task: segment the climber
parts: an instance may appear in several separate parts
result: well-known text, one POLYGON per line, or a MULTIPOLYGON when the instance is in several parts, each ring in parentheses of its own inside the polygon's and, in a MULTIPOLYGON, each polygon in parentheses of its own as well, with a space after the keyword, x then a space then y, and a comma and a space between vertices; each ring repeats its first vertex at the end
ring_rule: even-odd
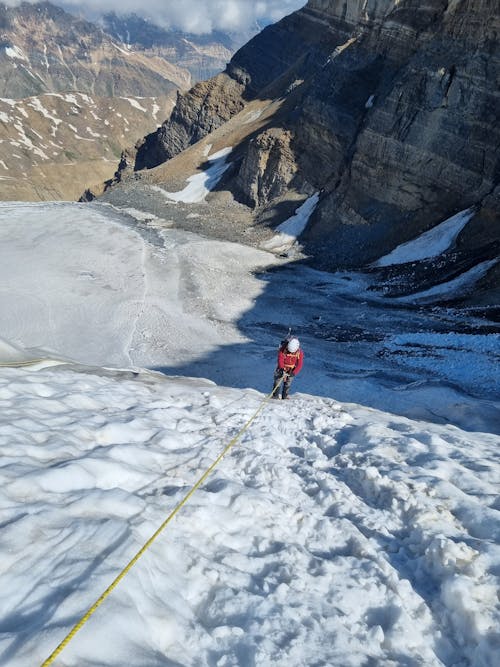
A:
POLYGON ((293 337, 283 341, 280 345, 278 353, 277 366, 274 375, 273 399, 280 399, 279 390, 280 383, 282 380, 282 399, 287 399, 290 386, 293 379, 300 371, 302 367, 304 356, 303 352, 300 348, 300 344, 297 338, 293 337))

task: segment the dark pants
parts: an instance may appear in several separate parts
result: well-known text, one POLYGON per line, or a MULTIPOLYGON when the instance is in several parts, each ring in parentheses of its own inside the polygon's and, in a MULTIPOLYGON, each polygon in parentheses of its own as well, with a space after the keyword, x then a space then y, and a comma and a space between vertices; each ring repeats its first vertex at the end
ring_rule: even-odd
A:
POLYGON ((289 389, 293 379, 292 375, 284 373, 282 369, 276 369, 274 376, 273 398, 278 399, 280 391, 281 389, 282 395, 282 399, 286 399, 288 395, 289 389), (283 381, 278 390, 277 387, 279 384, 282 377, 283 377, 283 381))

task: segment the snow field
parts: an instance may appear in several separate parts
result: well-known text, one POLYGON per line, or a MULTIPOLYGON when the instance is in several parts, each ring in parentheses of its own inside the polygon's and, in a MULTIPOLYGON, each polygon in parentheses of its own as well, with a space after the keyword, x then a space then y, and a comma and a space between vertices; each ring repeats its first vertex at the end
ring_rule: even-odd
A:
MULTIPOLYGON (((498 547, 491 538, 498 537, 496 436, 402 418, 357 406, 296 394, 290 402, 271 402, 238 444, 63 652, 57 663, 63 665, 313 665, 360 666, 370 660, 386 665, 494 664, 498 639, 498 547)), ((168 379, 149 373, 78 372, 64 365, 50 370, 2 369, 0 376, 0 501, 2 509, 0 580, 5 607, 0 626, 0 663, 16 666, 41 663, 176 505, 260 404, 263 396, 257 392, 221 388, 205 380, 168 379)))
POLYGON ((307 361, 294 386, 291 402, 272 402, 173 522, 59 657, 60 666, 257 666, 275 664, 285 667, 395 665, 496 667, 500 610, 498 600, 500 551, 497 376, 495 369, 498 334, 462 334, 464 322, 450 311, 409 311, 369 299, 369 277, 357 273, 329 274, 283 263, 264 251, 210 240, 127 216, 108 206, 9 204, 1 205, 0 372, 0 585, 4 604, 0 618, 0 665, 36 664, 44 660, 195 483, 259 405, 269 387, 279 339, 287 322, 298 329, 307 361), (110 366, 159 368, 171 378, 144 371, 114 372, 110 366), (40 357, 49 358, 30 367, 6 368, 40 357), (64 359, 87 365, 48 366, 64 359))
POLYGON ((48 227, 38 205, 6 205, 0 206, 0 263, 2 267, 2 283, 0 289, 0 308, 3 316, 0 336, 12 347, 14 341, 20 349, 45 350, 45 354, 85 363, 124 367, 161 365, 168 358, 180 365, 193 357, 193 349, 200 357, 217 345, 243 339, 233 323, 264 287, 249 271, 270 262, 268 253, 243 248, 237 252, 235 244, 220 242, 214 244, 193 235, 177 236, 174 232, 164 239, 153 230, 143 237, 137 230, 127 225, 123 216, 109 207, 89 209, 88 205, 47 204, 52 215, 48 227), (236 293, 234 286, 236 279, 241 289, 236 293))

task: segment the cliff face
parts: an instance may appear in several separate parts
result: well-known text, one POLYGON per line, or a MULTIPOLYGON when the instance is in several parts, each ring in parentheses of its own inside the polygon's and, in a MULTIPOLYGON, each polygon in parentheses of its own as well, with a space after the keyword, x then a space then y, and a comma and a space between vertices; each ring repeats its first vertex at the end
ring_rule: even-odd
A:
POLYGON ((319 32, 309 20, 304 20, 303 12, 298 12, 273 25, 267 27, 238 51, 233 57, 224 72, 209 80, 199 83, 186 93, 178 95, 177 103, 171 116, 156 133, 147 137, 139 148, 137 156, 136 169, 151 168, 167 160, 219 127, 242 109, 247 102, 260 96, 278 97, 286 91, 287 85, 281 78, 290 69, 290 82, 294 81, 299 72, 312 74, 316 68, 309 52, 318 44, 325 38, 330 39, 323 29, 319 32), (265 90, 272 84, 276 84, 271 92, 265 90))
MULTIPOLYGON (((314 182, 325 189, 322 208, 307 235, 311 245, 320 247, 334 228, 343 242, 329 257, 339 263, 348 263, 351 245, 357 244, 359 261, 374 259, 387 241, 400 242, 456 211, 484 201, 499 179, 498 147, 500 142, 498 77, 500 73, 498 5, 489 1, 464 0, 460 2, 384 3, 359 3, 360 13, 351 17, 360 33, 354 43, 326 65, 321 74, 317 75, 304 103, 302 114, 306 131, 297 134, 297 151, 304 154, 304 167, 310 177, 315 173, 308 160, 322 150, 325 159, 340 152, 341 160, 335 164, 327 182, 314 182), (324 142, 315 141, 316 130, 326 116, 341 145, 324 148, 324 142)), ((308 3, 317 16, 331 20, 334 3, 316 2, 308 3)))
POLYGON ((169 119, 153 133, 145 137, 138 150, 135 165, 136 170, 154 167, 169 159, 214 130, 243 108, 244 104, 241 96, 242 87, 238 82, 224 74, 216 76, 208 81, 199 83, 187 93, 178 95, 176 105, 169 119))
POLYGON ((222 125, 252 99, 281 100, 280 112, 239 146, 240 161, 225 184, 240 199, 261 213, 295 191, 306 195, 320 190, 320 202, 302 240, 310 254, 325 268, 363 265, 461 209, 476 205, 479 234, 472 233, 473 225, 461 235, 469 243, 471 260, 479 258, 486 245, 498 241, 498 202, 500 126, 500 93, 499 8, 496 0, 310 0, 305 8, 267 28, 236 53, 224 73, 180 96, 170 120, 140 145, 135 169, 149 168, 163 162, 222 125))

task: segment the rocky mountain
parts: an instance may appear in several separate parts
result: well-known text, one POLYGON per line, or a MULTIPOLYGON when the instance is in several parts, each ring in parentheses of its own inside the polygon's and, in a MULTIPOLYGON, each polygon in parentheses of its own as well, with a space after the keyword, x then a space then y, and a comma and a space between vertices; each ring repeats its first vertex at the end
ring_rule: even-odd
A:
POLYGON ((239 33, 226 34, 221 32, 215 32, 205 35, 186 34, 176 30, 167 30, 136 14, 124 15, 119 15, 113 12, 104 14, 101 21, 102 26, 105 32, 137 52, 143 52, 150 56, 160 57, 190 72, 193 83, 208 79, 224 70, 234 53, 256 33, 260 30, 257 24, 253 30, 239 33))
POLYGON ((133 144, 139 131, 161 123, 171 110, 174 102, 168 98, 102 97, 79 93, 49 93, 20 100, 0 99, 0 198, 7 201, 56 200, 77 200, 87 186, 112 178, 124 147, 133 144))
MULTIPOLYGON (((222 187, 252 211, 254 220, 274 225, 289 214, 290 204, 319 191, 320 200, 301 241, 305 252, 320 268, 364 267, 402 242, 421 234, 459 211, 473 207, 474 214, 457 239, 454 250, 437 261, 405 269, 405 282, 389 271, 385 278, 395 291, 412 289, 410 275, 421 284, 452 279, 479 262, 499 255, 500 167, 499 155, 500 137, 500 9, 497 0, 359 0, 349 3, 339 0, 310 0, 303 9, 262 31, 235 54, 224 72, 180 95, 171 117, 158 130, 144 138, 127 169, 152 170, 166 178, 174 172, 166 167, 179 153, 201 141, 234 146, 232 163, 222 187)), ((500 270, 496 264, 481 284, 487 287, 500 285, 500 270)))
POLYGON ((76 199, 87 188, 111 178, 123 151, 134 145, 138 138, 154 130, 170 115, 178 90, 188 90, 193 81, 223 69, 236 48, 234 39, 244 40, 244 35, 230 37, 221 34, 197 37, 168 32, 138 17, 119 18, 109 14, 101 26, 77 17, 48 2, 36 3, 23 3, 15 8, 0 2, 0 197, 5 200, 76 199))
POLYGON ((175 93, 179 88, 189 87, 191 80, 189 72, 159 57, 153 58, 133 51, 107 35, 96 25, 74 16, 47 1, 35 4, 24 3, 17 7, 10 7, 0 2, 0 96, 17 99, 49 92, 79 92, 107 97, 124 95, 149 96, 154 87, 164 95, 175 93))
POLYGON ((46 1, 38 4, 24 3, 15 8, 0 4, 0 195, 3 200, 77 199, 86 187, 112 177, 123 149, 134 143, 139 135, 153 131, 170 114, 178 90, 188 88, 191 82, 190 72, 159 57, 135 52, 110 37, 94 24, 75 17, 46 1))

